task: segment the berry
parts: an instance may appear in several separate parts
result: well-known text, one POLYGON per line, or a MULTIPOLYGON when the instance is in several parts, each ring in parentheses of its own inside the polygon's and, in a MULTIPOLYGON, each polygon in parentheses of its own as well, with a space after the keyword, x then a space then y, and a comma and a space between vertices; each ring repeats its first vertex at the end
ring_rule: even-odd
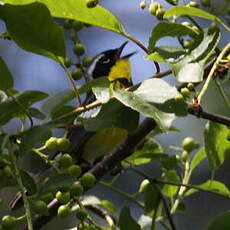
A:
POLYGON ((178 102, 184 102, 184 98, 181 94, 177 94, 174 98, 175 101, 178 102))
POLYGON ((194 139, 190 137, 186 137, 182 142, 182 145, 183 149, 187 151, 187 152, 191 152, 192 151, 199 146, 195 141, 194 139))
POLYGON ((181 158, 185 161, 188 159, 189 155, 188 151, 184 150, 181 155, 181 158))
POLYGON ((68 205, 61 205, 58 209, 58 216, 62 218, 64 218, 68 216, 69 216, 70 212, 70 209, 68 205))
POLYGON ((188 4, 189 7, 193 7, 198 8, 199 6, 199 4, 198 3, 194 1, 190 1, 188 4))
POLYGON ((15 228, 16 226, 17 221, 16 218, 9 215, 5 215, 4 217, 3 215, 2 222, 2 229, 7 230, 11 230, 15 228))
POLYGON ((68 139, 64 137, 62 138, 58 138, 57 141, 57 147, 59 151, 64 152, 62 151, 67 151, 70 145, 70 143, 69 139, 68 139))
POLYGON ((33 208, 34 212, 41 215, 42 214, 48 213, 47 212, 48 210, 47 205, 44 201, 40 200, 33 203, 33 208))
POLYGON ((74 52, 77 56, 81 56, 84 55, 85 51, 85 48, 82 44, 78 43, 74 46, 74 52))
POLYGON ((78 80, 83 76, 83 72, 81 68, 77 68, 72 72, 72 76, 74 80, 78 80))
POLYGON ((45 143, 45 147, 50 150, 57 150, 57 138, 55 137, 50 137, 45 143))
POLYGON ((84 209, 80 208, 79 207, 76 211, 76 215, 78 219, 82 221, 86 219, 88 215, 88 214, 84 209))
POLYGON ((193 91, 194 89, 194 84, 193 83, 189 83, 188 82, 187 87, 189 90, 189 91, 193 91))
POLYGON ((186 21, 185 21, 181 23, 183 25, 189 27, 191 27, 191 23, 186 21))
POLYGON ((147 5, 146 2, 146 0, 144 0, 140 2, 140 7, 141 9, 145 9, 147 5))
POLYGON ((89 188, 93 187, 94 183, 95 185, 96 180, 95 176, 91 173, 85 173, 81 178, 81 182, 84 187, 89 188))
POLYGON ((205 7, 210 7, 211 5, 211 1, 209 0, 201 0, 201 5, 205 7))
POLYGON ((3 174, 8 177, 14 176, 13 175, 13 173, 9 165, 5 165, 3 169, 3 174))
POLYGON ((85 67, 88 67, 92 62, 93 58, 91 57, 84 57, 82 61, 82 65, 85 67))
POLYGON ((64 63, 67 68, 68 68, 72 65, 72 61, 69 57, 65 57, 64 63))
POLYGON ((165 13, 165 10, 162 8, 160 8, 156 10, 156 17, 160 20, 162 20, 165 13))
POLYGON ((64 192, 58 191, 56 194, 56 198, 58 201, 59 202, 62 204, 67 204, 70 200, 70 193, 68 192, 64 192))
POLYGON ((185 87, 180 90, 182 91, 180 91, 184 98, 189 97, 190 92, 188 88, 186 87, 185 87))
POLYGON ((149 9, 148 9, 150 14, 155 15, 156 15, 156 12, 159 7, 160 9, 160 3, 156 2, 154 2, 150 4, 149 9))
POLYGON ((74 30, 78 32, 79 31, 84 27, 84 24, 82 22, 78 21, 74 21, 72 26, 74 30))
POLYGON ((187 40, 183 41, 183 47, 187 49, 191 48, 194 43, 194 40, 192 39, 187 40))
POLYGON ((86 0, 86 6, 89 8, 93 8, 97 5, 99 1, 97 0, 86 0))
POLYGON ((41 200, 42 200, 47 204, 51 202, 53 200, 54 196, 51 192, 47 193, 46 193, 41 196, 41 200))
POLYGON ((71 184, 70 191, 71 197, 77 197, 82 195, 84 191, 84 189, 82 185, 80 184, 73 184, 72 186, 71 184))
POLYGON ((76 32, 75 34, 74 32, 70 34, 70 38, 73 42, 77 42, 78 40, 78 36, 77 38, 76 32))
POLYGON ((145 190, 148 184, 150 184, 149 180, 148 179, 144 179, 141 183, 139 187, 139 192, 143 193, 144 191, 145 193, 145 190))
POLYGON ((76 177, 77 179, 81 174, 82 170, 80 166, 78 165, 73 165, 69 167, 68 170, 69 174, 70 174, 76 177))
POLYGON ((60 166, 63 168, 67 168, 71 166, 72 165, 72 161, 73 161, 71 156, 68 154, 64 154, 60 157, 59 162, 60 166))
POLYGON ((217 29, 218 31, 218 27, 216 22, 213 22, 208 29, 208 32, 211 33, 216 31, 217 29))
POLYGON ((72 23, 73 21, 69 19, 66 19, 64 22, 64 28, 67 29, 71 29, 72 27, 72 23))

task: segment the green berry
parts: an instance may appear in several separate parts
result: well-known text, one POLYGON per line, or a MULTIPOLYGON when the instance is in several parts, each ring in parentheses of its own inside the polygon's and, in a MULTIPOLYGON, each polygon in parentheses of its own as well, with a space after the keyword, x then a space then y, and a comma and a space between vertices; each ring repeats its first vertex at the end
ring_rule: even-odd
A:
POLYGON ((174 98, 175 101, 178 102, 184 102, 184 98, 181 94, 177 94, 174 98))
POLYGON ((44 194, 40 197, 41 199, 42 200, 47 204, 51 202, 52 201, 54 197, 53 193, 49 192, 50 193, 46 193, 44 194))
POLYGON ((156 10, 156 17, 160 20, 162 20, 165 13, 165 10, 162 8, 160 8, 156 10))
POLYGON ((69 154, 64 154, 60 157, 59 162, 60 166, 63 168, 67 168, 71 166, 72 164, 73 159, 72 158, 69 154))
POLYGON ((146 0, 144 0, 139 3, 141 4, 139 4, 141 9, 145 9, 147 5, 146 0))
POLYGON ((77 179, 81 174, 82 170, 80 166, 78 165, 73 165, 68 168, 68 173, 76 177, 77 179))
POLYGON ((201 5, 205 7, 210 7, 211 5, 211 1, 209 0, 201 0, 201 5))
POLYGON ((48 210, 47 205, 44 201, 40 200, 33 203, 33 208, 34 212, 41 215, 42 214, 48 213, 47 212, 48 210))
POLYGON ((82 61, 82 65, 85 67, 88 67, 92 62, 93 58, 91 57, 84 57, 82 61))
POLYGON ((72 61, 69 57, 65 57, 64 63, 67 68, 68 68, 72 65, 72 61))
POLYGON ((68 205, 61 205, 58 209, 58 216, 62 218, 67 218, 65 217, 69 216, 70 212, 70 209, 68 205))
POLYGON ((188 159, 189 155, 188 151, 184 150, 181 155, 181 158, 185 161, 188 159))
POLYGON ((74 52, 77 56, 81 56, 84 55, 85 51, 85 48, 82 44, 78 43, 74 46, 74 52))
POLYGON ((155 15, 156 15, 156 12, 159 7, 160 9, 160 4, 158 2, 154 2, 150 4, 149 9, 148 9, 150 14, 155 15))
POLYGON ((77 197, 82 195, 84 191, 84 189, 82 185, 80 184, 73 184, 72 186, 71 184, 70 191, 71 197, 77 197))
POLYGON ((93 8, 97 6, 95 5, 97 5, 99 1, 97 0, 86 0, 86 6, 89 8, 93 8))
POLYGON ((55 137, 50 137, 45 143, 45 147, 50 150, 57 150, 57 138, 55 137))
POLYGON ((194 43, 194 40, 192 39, 187 40, 183 41, 183 47, 187 49, 191 48, 194 43))
POLYGON ((79 21, 74 21, 72 26, 73 28, 73 30, 74 28, 76 32, 77 30, 77 32, 81 30, 84 26, 85 25, 81 22, 79 21))
POLYGON ((70 193, 68 192, 64 192, 58 191, 56 194, 56 198, 58 201, 59 202, 62 204, 67 204, 70 200, 70 193))
POLYGON ((188 27, 191 27, 191 23, 186 21, 185 21, 180 24, 188 27))
POLYGON ((78 80, 81 79, 81 78, 83 75, 84 74, 81 68, 77 68, 72 72, 72 76, 74 80, 78 80))
POLYGON ((190 82, 190 83, 187 84, 187 89, 188 87, 189 91, 193 91, 194 89, 194 84, 190 82))
POLYGON ((95 185, 96 180, 95 176, 91 173, 85 173, 81 178, 81 182, 84 187, 89 188, 93 187, 94 183, 95 185))
POLYGON ((148 179, 144 179, 141 183, 139 187, 139 192, 143 193, 148 185, 149 184, 150 184, 149 180, 148 179))
POLYGON ((88 215, 87 211, 81 208, 78 208, 76 211, 76 217, 80 220, 82 221, 86 219, 88 215))
POLYGON ((185 87, 180 90, 182 91, 180 91, 184 98, 189 97, 190 92, 188 88, 186 87, 185 87))
POLYGON ((182 142, 182 145, 183 149, 187 151, 187 152, 191 152, 192 151, 199 146, 195 141, 194 139, 190 137, 186 137, 182 142))
POLYGON ((3 169, 3 174, 8 177, 14 176, 13 175, 13 173, 9 165, 5 165, 3 169))
POLYGON ((75 32, 74 32, 70 34, 70 38, 73 42, 77 42, 78 41, 78 37, 75 32))
POLYGON ((68 138, 62 137, 64 138, 58 138, 57 141, 57 147, 59 151, 64 152, 62 151, 67 151, 68 150, 70 146, 70 142, 68 138))
POLYGON ((199 4, 198 3, 194 1, 190 1, 188 4, 189 7, 193 7, 198 8, 199 6, 199 4))
POLYGON ((218 26, 216 22, 213 22, 208 29, 209 34, 210 33, 214 32, 218 30, 218 26))
POLYGON ((4 217, 3 215, 1 226, 2 224, 2 229, 5 230, 11 230, 15 228, 17 223, 17 219, 16 218, 9 215, 5 215, 4 217))
POLYGON ((66 19, 64 22, 64 28, 67 29, 71 29, 72 27, 72 23, 73 21, 69 19, 66 19))

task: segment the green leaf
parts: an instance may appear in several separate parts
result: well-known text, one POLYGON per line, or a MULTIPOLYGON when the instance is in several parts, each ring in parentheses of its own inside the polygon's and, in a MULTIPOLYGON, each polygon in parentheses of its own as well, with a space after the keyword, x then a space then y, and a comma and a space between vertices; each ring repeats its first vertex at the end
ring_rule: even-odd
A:
POLYGON ((207 191, 218 193, 218 194, 223 195, 230 198, 230 192, 228 188, 222 183, 218 181, 212 180, 207 180, 206 182, 200 185, 195 186, 198 188, 198 189, 193 189, 195 188, 190 189, 186 192, 186 196, 187 196, 199 191, 199 187, 200 188, 203 189, 207 191))
MULTIPOLYGON (((64 105, 62 106, 64 107, 60 108, 54 112, 52 112, 51 117, 52 119, 56 119, 60 118, 60 117, 72 112, 76 107, 69 105, 64 105)), ((74 121, 74 117, 72 120, 74 121)))
POLYGON ((214 219, 210 225, 209 224, 208 230, 229 230, 230 228, 230 211, 226 211, 226 212, 220 214, 214 219))
POLYGON ((21 91, 23 92, 16 93, 13 98, 11 97, 8 98, 0 104, 0 125, 6 124, 6 123, 14 117, 16 117, 18 114, 23 112, 28 108, 34 103, 39 101, 42 100, 48 96, 46 93, 39 91, 21 91))
POLYGON ((116 100, 112 100, 107 103, 103 105, 102 106, 99 112, 95 117, 91 118, 79 118, 78 120, 82 121, 84 126, 86 130, 93 131, 101 130, 102 129, 112 127, 116 127, 125 129, 129 132, 134 132, 138 126, 139 122, 139 113, 123 105, 123 104, 116 100))
POLYGON ((51 177, 41 186, 40 191, 41 192, 45 192, 54 191, 55 189, 59 189, 70 185, 74 183, 76 179, 74 176, 66 173, 62 173, 51 177))
POLYGON ((151 215, 152 212, 156 210, 157 210, 160 200, 159 193, 155 187, 152 184, 148 183, 144 191, 144 197, 145 211, 146 215, 151 215))
POLYGON ((111 202, 107 200, 102 200, 100 204, 102 206, 111 213, 114 214, 116 213, 116 209, 115 205, 111 202))
POLYGON ((201 148, 193 157, 192 159, 190 168, 192 172, 206 157, 205 149, 203 148, 201 148))
POLYGON ((148 48, 149 52, 153 52, 155 45, 155 44, 159 39, 167 36, 176 37, 180 37, 188 35, 192 37, 197 37, 198 35, 198 33, 194 31, 191 27, 185 26, 181 24, 172 22, 160 22, 154 27, 151 33, 149 40, 149 44, 148 48))
POLYGON ((16 178, 14 178, 11 176, 6 176, 1 169, 0 174, 0 181, 1 181, 0 185, 0 189, 8 187, 12 187, 17 185, 17 183, 15 179, 16 178))
POLYGON ((140 226, 130 214, 130 211, 129 206, 124 206, 121 211, 119 219, 118 225, 120 229, 121 230, 141 230, 140 226))
POLYGON ((46 117, 39 109, 35 108, 32 108, 32 107, 28 109, 28 111, 30 115, 31 116, 40 120, 44 120, 46 117))
POLYGON ((111 97, 110 88, 111 82, 107 79, 109 78, 102 78, 102 81, 97 84, 96 86, 92 87, 92 90, 97 99, 98 100, 103 103, 107 103, 110 99, 111 97))
POLYGON ((19 150, 20 154, 22 155, 30 151, 34 148, 39 146, 40 145, 49 138, 52 134, 51 129, 55 127, 55 125, 53 124, 48 124, 50 125, 35 126, 28 130, 24 131, 21 137, 21 142, 19 150))
POLYGON ((24 170, 20 170, 20 174, 22 181, 23 184, 27 191, 29 195, 32 195, 36 193, 37 191, 37 186, 32 176, 25 171, 24 170))
POLYGON ((0 90, 6 91, 7 89, 12 88, 14 84, 13 77, 6 64, 2 58, 0 56, 0 90))
POLYGON ((41 55, 49 57, 59 62, 59 57, 65 58, 65 48, 64 35, 63 28, 59 26, 56 22, 51 16, 49 11, 44 4, 35 2, 28 5, 10 5, 6 4, 0 6, 0 18, 5 21, 7 29, 12 39, 16 42, 18 46, 30 52, 36 53, 41 55))
MULTIPOLYGON (((76 20, 89 24, 97 26, 113 31, 117 33, 124 33, 124 27, 117 17, 115 16, 110 12, 102 7, 98 5, 94 8, 87 8, 85 0, 70 0, 66 1, 52 0, 40 0, 38 1, 46 5, 50 11, 52 15, 52 16, 60 18, 67 18, 76 20)), ((32 2, 36 2, 36 0, 4 0, 5 3, 15 4, 16 5, 27 4, 32 2)))
MULTIPOLYGON (((165 174, 162 179, 165 181, 171 182, 175 182, 180 183, 180 179, 178 175, 175 170, 167 170, 165 174)), ((168 197, 171 197, 175 195, 176 194, 178 190, 178 186, 172 185, 164 185, 162 189, 163 194, 168 197)))
POLYGON ((130 157, 126 158, 126 160, 122 163, 125 165, 129 164, 127 161, 132 163, 134 165, 140 165, 148 163, 153 160, 155 159, 159 159, 159 156, 161 156, 163 152, 163 150, 159 143, 158 143, 154 140, 152 138, 148 138, 141 147, 138 148, 130 157))
POLYGON ((172 114, 173 110, 172 109, 172 104, 168 101, 174 99, 175 96, 179 94, 176 88, 169 85, 161 79, 150 79, 142 82, 141 86, 137 90, 133 92, 129 92, 122 90, 117 90, 113 92, 113 96, 123 103, 125 105, 132 108, 132 109, 137 111, 148 117, 153 118, 157 123, 161 129, 165 130, 170 127, 172 122, 175 118, 174 114, 172 114), (166 111, 172 113, 166 113, 161 111, 166 111))
POLYGON ((215 170, 219 168, 225 160, 227 156, 227 155, 230 151, 230 143, 227 139, 229 131, 227 127, 227 126, 213 122, 209 121, 206 125, 204 134, 205 146, 205 151, 208 159, 209 165, 212 170, 215 170))
POLYGON ((164 17, 164 19, 166 19, 176 15, 186 15, 195 16, 211 20, 215 21, 219 21, 219 19, 215 16, 207 12, 193 7, 183 6, 176 6, 169 9, 169 10, 165 12, 164 17))

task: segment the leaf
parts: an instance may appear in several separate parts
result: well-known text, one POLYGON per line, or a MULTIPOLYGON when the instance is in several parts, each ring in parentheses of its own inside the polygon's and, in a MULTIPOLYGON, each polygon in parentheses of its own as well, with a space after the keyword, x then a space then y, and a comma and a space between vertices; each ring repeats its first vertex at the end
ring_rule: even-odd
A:
POLYGON ((130 214, 130 211, 129 206, 124 206, 121 211, 119 219, 118 225, 120 229, 121 230, 141 230, 140 226, 130 214))
POLYGON ((27 173, 26 171, 22 170, 20 170, 20 174, 22 181, 23 184, 27 191, 29 195, 32 195, 36 193, 37 191, 37 186, 32 176, 27 173))
POLYGON ((74 183, 76 179, 74 176, 66 173, 62 173, 51 177, 41 186, 40 191, 41 192, 46 192, 53 191, 53 190, 62 188, 70 185, 74 183))
POLYGON ((0 6, 0 18, 5 21, 7 29, 11 37, 22 49, 45 56, 49 57, 59 62, 59 57, 65 58, 65 48, 64 35, 63 28, 58 25, 55 20, 51 16, 49 11, 43 3, 35 2, 27 5, 10 5, 6 4, 0 6))
MULTIPOLYGON (((175 170, 168 170, 163 177, 162 180, 170 182, 175 182, 180 183, 180 179, 175 170)), ((177 192, 178 190, 178 186, 172 185, 164 185, 162 189, 162 192, 165 196, 170 197, 174 196, 177 192)))
POLYGON ((180 37, 188 35, 192 37, 197 37, 198 34, 192 28, 178 23, 172 22, 160 22, 154 27, 151 33, 149 40, 149 44, 148 48, 149 52, 153 52, 155 45, 155 44, 159 39, 167 36, 176 37, 180 37))
MULTIPOLYGON (((52 0, 39 0, 39 2, 45 4, 48 8, 50 11, 52 16, 54 17, 63 18, 67 18, 80 21, 89 24, 97 26, 113 31, 117 33, 125 33, 124 28, 124 27, 117 17, 115 16, 110 12, 102 7, 98 5, 96 7, 92 8, 87 8, 85 0, 70 0, 66 1, 52 0)), ((4 0, 5 3, 16 4, 14 5, 27 4, 32 2, 36 2, 36 0, 4 0)))
POLYGON ((229 230, 230 228, 230 211, 226 211, 226 212, 219 214, 212 222, 208 227, 208 230, 220 230, 218 229, 225 230, 229 230))
POLYGON ((223 195, 230 198, 230 192, 228 188, 222 183, 218 181, 212 180, 207 180, 206 182, 200 185, 195 186, 198 188, 198 189, 193 189, 195 188, 190 189, 186 192, 186 196, 187 196, 199 191, 199 187, 200 188, 203 189, 207 191, 218 193, 218 194, 223 195))
POLYGON ((8 98, 0 104, 0 125, 6 124, 6 123, 14 117, 16 117, 19 113, 23 112, 28 108, 34 103, 42 100, 48 96, 46 93, 39 91, 22 91, 16 94, 15 94, 13 98, 11 97, 8 98))
POLYGON ((230 151, 230 143, 227 139, 229 131, 227 127, 227 126, 217 123, 209 121, 206 125, 204 134, 205 150, 208 159, 209 165, 212 170, 215 170, 219 168, 225 160, 227 156, 227 155, 230 151))
POLYGON ((1 169, 0 174, 0 181, 1 181, 0 185, 0 189, 8 187, 12 187, 17 185, 17 183, 15 179, 16 178, 14 178, 11 176, 6 176, 1 169))
POLYGON ((46 117, 39 109, 35 108, 32 108, 32 107, 28 109, 28 111, 30 115, 31 116, 40 120, 44 120, 46 117))
POLYGON ((100 204, 102 205, 100 206, 102 206, 111 213, 114 214, 116 213, 116 209, 115 205, 111 202, 107 200, 102 200, 100 204))
POLYGON ((202 148, 193 156, 190 167, 191 171, 193 171, 206 157, 205 149, 203 148, 202 148))
POLYGON ((159 143, 157 143, 154 139, 150 138, 148 138, 141 147, 138 148, 130 157, 126 158, 124 162, 123 163, 124 165, 129 164, 127 161, 132 163, 134 165, 140 165, 148 163, 154 159, 158 159, 159 158, 159 154, 163 154, 163 150, 159 143))
POLYGON ((91 131, 97 131, 106 128, 115 127, 125 129, 130 133, 135 131, 138 126, 139 122, 139 113, 123 105, 123 104, 116 100, 112 100, 107 103, 103 105, 102 106, 99 112, 95 117, 91 118, 84 118, 84 117, 77 119, 82 122, 86 130, 91 131))
POLYGON ((166 19, 176 15, 186 15, 195 16, 211 20, 215 21, 219 21, 219 19, 215 16, 207 12, 193 7, 183 6, 176 6, 169 9, 169 10, 165 12, 164 17, 164 19, 166 19))
POLYGON ((13 77, 6 64, 2 58, 0 56, 0 90, 6 91, 7 89, 12 88, 14 84, 13 77))

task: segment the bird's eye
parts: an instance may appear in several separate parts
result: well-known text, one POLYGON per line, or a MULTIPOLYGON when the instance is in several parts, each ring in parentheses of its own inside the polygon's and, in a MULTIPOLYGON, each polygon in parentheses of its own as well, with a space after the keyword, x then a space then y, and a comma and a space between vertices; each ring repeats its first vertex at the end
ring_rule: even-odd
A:
POLYGON ((104 64, 108 64, 110 62, 110 58, 107 58, 103 60, 102 63, 104 64))

